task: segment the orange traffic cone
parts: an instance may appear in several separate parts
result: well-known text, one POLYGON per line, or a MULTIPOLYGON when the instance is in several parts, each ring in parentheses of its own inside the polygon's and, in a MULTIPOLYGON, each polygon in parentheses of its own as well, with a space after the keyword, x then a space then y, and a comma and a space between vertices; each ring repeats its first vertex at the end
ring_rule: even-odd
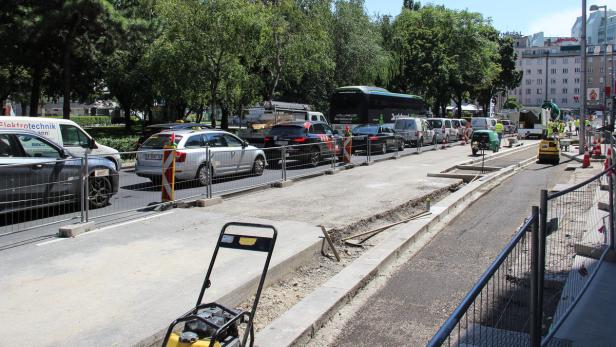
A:
POLYGON ((588 150, 588 146, 585 146, 585 150, 582 164, 582 168, 586 168, 590 167, 590 155, 588 150))

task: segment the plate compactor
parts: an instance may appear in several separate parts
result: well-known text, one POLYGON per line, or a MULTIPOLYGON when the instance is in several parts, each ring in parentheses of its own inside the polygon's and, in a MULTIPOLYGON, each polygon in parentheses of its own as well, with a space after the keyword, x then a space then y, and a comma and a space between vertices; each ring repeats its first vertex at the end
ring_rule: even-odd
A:
POLYGON ((195 307, 171 323, 163 341, 162 347, 239 347, 254 346, 254 317, 267 273, 277 236, 277 231, 274 226, 248 223, 231 222, 224 225, 221 231, 195 307), (266 258, 251 311, 246 311, 228 308, 215 302, 202 304, 202 300, 206 289, 211 286, 210 277, 220 248, 226 248, 267 253, 266 258), (257 229, 268 229, 272 231, 271 237, 239 235, 225 232, 230 227, 237 227, 257 229), (180 332, 175 332, 177 326, 183 323, 184 325, 180 332), (240 329, 241 325, 245 325, 244 332, 240 338, 240 329), (250 335, 250 344, 247 343, 250 335))

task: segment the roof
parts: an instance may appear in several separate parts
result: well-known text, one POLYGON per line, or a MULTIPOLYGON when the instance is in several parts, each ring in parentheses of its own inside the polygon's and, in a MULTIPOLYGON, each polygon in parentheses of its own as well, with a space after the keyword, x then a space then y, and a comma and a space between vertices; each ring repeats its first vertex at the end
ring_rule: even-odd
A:
POLYGON ((408 94, 396 93, 391 92, 386 89, 378 87, 366 86, 347 86, 341 87, 336 89, 336 92, 355 91, 359 91, 365 94, 376 95, 383 95, 397 97, 407 98, 412 99, 423 100, 423 98, 419 96, 415 95, 408 94))

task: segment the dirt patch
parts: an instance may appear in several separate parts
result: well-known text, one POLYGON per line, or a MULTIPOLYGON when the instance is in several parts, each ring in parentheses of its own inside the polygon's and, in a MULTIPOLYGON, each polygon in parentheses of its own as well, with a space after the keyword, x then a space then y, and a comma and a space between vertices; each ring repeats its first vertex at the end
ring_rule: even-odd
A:
MULTIPOLYGON (((328 231, 341 257, 341 262, 336 261, 329 247, 325 247, 326 256, 319 256, 287 275, 285 279, 274 284, 263 290, 255 319, 255 330, 259 331, 300 301, 306 296, 364 253, 368 249, 377 244, 385 236, 386 231, 366 241, 363 247, 350 246, 341 241, 342 238, 355 234, 375 229, 389 224, 404 220, 426 210, 427 199, 433 204, 443 199, 454 191, 459 189, 462 184, 457 183, 395 207, 389 210, 358 221, 349 225, 328 231)), ((240 304, 240 309, 250 310, 254 297, 240 304)))

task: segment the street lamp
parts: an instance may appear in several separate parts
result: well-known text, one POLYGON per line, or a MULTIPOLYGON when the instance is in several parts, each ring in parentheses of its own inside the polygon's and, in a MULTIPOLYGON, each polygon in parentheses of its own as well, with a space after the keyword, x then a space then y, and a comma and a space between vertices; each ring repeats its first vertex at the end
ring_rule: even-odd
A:
POLYGON ((603 87, 603 126, 605 127, 606 123, 607 105, 607 95, 606 91, 607 79, 607 46, 607 6, 605 5, 600 6, 596 5, 590 5, 590 11, 597 11, 600 9, 604 9, 604 39, 603 46, 604 44, 603 55, 603 68, 604 72, 603 87))

